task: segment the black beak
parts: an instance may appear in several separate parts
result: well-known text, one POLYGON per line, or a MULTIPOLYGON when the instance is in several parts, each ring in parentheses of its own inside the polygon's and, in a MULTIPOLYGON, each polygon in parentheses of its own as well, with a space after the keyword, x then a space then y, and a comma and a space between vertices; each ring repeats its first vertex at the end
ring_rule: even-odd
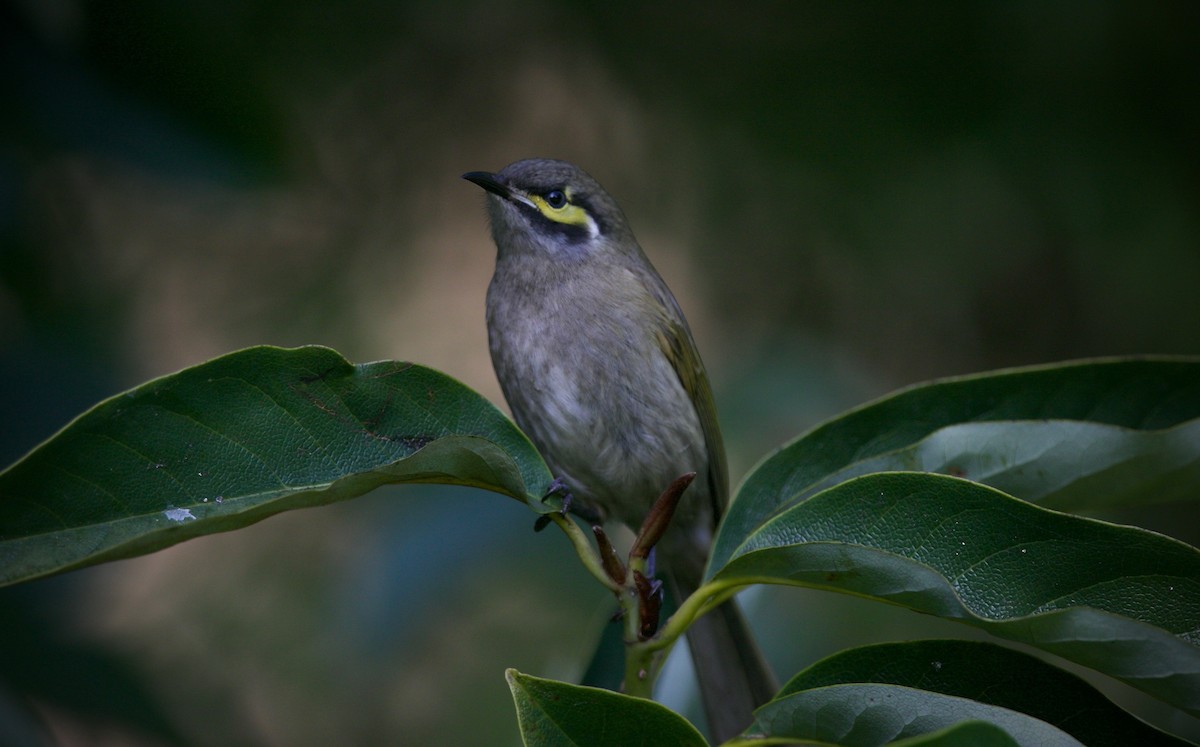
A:
POLYGON ((462 178, 476 184, 487 191, 502 197, 508 198, 512 193, 509 188, 497 179, 497 175, 489 172, 477 171, 472 171, 462 175, 462 178))

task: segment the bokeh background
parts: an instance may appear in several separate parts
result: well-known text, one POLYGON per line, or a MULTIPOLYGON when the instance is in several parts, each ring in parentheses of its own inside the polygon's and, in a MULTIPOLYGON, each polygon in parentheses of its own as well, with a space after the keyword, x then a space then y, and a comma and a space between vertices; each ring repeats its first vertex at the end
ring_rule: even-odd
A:
MULTIPOLYGON (((397 357, 435 366, 501 402, 487 355, 482 303, 493 260, 480 191, 457 176, 530 156, 562 157, 583 165, 620 200, 645 249, 681 299, 709 366, 736 479, 768 450, 831 415, 902 385, 944 375, 1087 356, 1200 351, 1200 5, 1191 2, 662 4, 517 2, 19 0, 0 9, 0 458, 8 464, 97 400, 146 380, 250 344, 329 344, 356 362, 397 357)), ((7 743, 89 745, 519 744, 503 668, 574 680, 612 608, 554 533, 532 534, 530 514, 510 500, 468 490, 387 489, 345 504, 282 515, 247 529, 0 593, 0 722, 7 743)), ((781 589, 746 600, 771 609, 760 630, 783 675, 849 644, 971 631, 835 595, 781 589)), ((1200 542, 1193 510, 1168 507, 1115 517, 1200 542)), ((1161 725, 1196 736, 1198 724, 1107 684, 1106 689, 1161 725)))

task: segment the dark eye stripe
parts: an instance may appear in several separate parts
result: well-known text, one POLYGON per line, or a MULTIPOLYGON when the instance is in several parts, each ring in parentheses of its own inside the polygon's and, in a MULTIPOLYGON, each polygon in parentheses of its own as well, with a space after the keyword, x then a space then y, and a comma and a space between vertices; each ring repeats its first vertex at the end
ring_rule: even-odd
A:
POLYGON ((562 235, 571 243, 580 243, 589 239, 589 233, 585 227, 581 225, 562 223, 546 217, 539 212, 535 218, 546 230, 556 232, 562 235))
MULTIPOLYGON (((584 242, 590 238, 589 232, 584 226, 556 221, 548 217, 535 207, 524 203, 516 203, 521 210, 528 216, 530 221, 539 225, 542 231, 549 233, 553 232, 561 234, 572 244, 584 242)), ((543 199, 547 198, 543 194, 543 199)))

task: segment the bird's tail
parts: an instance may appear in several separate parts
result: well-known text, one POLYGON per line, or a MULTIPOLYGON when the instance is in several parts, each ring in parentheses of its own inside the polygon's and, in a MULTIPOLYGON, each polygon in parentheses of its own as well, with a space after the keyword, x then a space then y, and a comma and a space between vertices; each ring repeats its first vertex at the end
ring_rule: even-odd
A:
MULTIPOLYGON (((693 622, 686 635, 698 681, 702 703, 712 741, 719 744, 742 732, 752 722, 754 709, 771 699, 779 688, 774 675, 760 652, 747 623, 734 599, 730 599, 693 622)), ((697 587, 686 583, 685 578, 674 578, 674 587, 681 600, 697 587)))

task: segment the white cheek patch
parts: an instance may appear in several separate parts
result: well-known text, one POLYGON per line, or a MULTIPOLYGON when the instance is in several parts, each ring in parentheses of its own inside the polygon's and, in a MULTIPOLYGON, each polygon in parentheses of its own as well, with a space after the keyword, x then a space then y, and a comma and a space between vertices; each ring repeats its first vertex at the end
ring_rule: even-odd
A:
POLYGON ((600 233, 598 225, 591 215, 585 212, 584 213, 585 222, 584 224, 587 228, 589 235, 591 239, 596 239, 599 237, 600 233))

